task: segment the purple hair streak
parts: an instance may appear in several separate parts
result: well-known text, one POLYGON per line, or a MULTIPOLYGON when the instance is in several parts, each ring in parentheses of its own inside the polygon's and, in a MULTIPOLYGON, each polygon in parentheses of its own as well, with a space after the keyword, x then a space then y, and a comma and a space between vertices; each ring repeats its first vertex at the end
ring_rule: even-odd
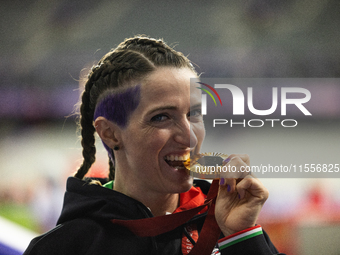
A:
MULTIPOLYGON (((94 115, 94 121, 100 116, 104 117, 109 120, 115 123, 122 128, 126 127, 129 118, 131 114, 138 106, 140 101, 141 93, 141 85, 138 85, 127 89, 123 92, 119 92, 114 94, 110 94, 106 96, 97 104, 94 115)), ((104 142, 104 147, 105 147, 112 159, 114 158, 112 153, 112 149, 108 147, 104 142)))

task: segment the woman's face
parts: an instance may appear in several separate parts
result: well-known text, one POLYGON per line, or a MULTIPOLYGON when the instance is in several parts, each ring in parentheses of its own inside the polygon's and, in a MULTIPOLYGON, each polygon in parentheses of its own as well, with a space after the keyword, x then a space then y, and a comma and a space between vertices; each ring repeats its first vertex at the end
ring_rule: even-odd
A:
POLYGON ((192 90, 190 96, 190 78, 198 77, 189 68, 178 68, 162 67, 151 73, 141 84, 141 95, 140 102, 137 108, 131 115, 127 126, 121 130, 121 134, 120 157, 117 162, 117 170, 124 174, 138 190, 144 190, 166 193, 177 193, 187 191, 192 185, 192 178, 182 163, 192 154, 199 152, 201 145, 205 135, 205 131, 201 111, 201 93, 199 89, 192 90))

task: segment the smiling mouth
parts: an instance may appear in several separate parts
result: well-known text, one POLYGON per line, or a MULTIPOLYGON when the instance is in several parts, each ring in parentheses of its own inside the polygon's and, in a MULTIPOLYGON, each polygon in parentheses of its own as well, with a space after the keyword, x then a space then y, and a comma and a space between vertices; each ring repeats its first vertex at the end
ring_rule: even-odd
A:
POLYGON ((174 168, 179 169, 186 169, 184 164, 183 163, 191 156, 188 154, 183 156, 172 155, 164 157, 164 159, 168 165, 174 168))

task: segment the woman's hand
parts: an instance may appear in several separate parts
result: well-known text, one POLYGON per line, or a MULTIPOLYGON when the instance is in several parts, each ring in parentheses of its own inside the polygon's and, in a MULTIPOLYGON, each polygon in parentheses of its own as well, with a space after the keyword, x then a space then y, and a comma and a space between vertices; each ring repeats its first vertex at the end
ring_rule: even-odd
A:
POLYGON ((240 171, 242 166, 244 167, 249 166, 249 155, 241 155, 235 154, 229 156, 230 161, 227 160, 224 164, 231 167, 235 166, 238 172, 228 173, 224 173, 226 178, 221 178, 219 191, 216 202, 215 211, 215 217, 218 224, 224 235, 227 236, 250 227, 255 226, 256 221, 264 203, 268 197, 268 191, 259 180, 250 175, 249 173, 240 171))

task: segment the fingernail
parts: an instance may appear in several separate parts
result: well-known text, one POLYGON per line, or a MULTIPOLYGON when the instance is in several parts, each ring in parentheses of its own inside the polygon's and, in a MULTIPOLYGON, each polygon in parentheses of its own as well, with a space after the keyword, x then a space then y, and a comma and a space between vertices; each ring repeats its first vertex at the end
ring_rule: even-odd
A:
POLYGON ((228 163, 230 160, 230 158, 228 158, 224 160, 223 159, 223 163, 228 163))
POLYGON ((224 178, 221 178, 220 181, 220 185, 224 185, 225 181, 224 178))
POLYGON ((230 192, 231 189, 230 185, 227 185, 227 192, 230 192))

